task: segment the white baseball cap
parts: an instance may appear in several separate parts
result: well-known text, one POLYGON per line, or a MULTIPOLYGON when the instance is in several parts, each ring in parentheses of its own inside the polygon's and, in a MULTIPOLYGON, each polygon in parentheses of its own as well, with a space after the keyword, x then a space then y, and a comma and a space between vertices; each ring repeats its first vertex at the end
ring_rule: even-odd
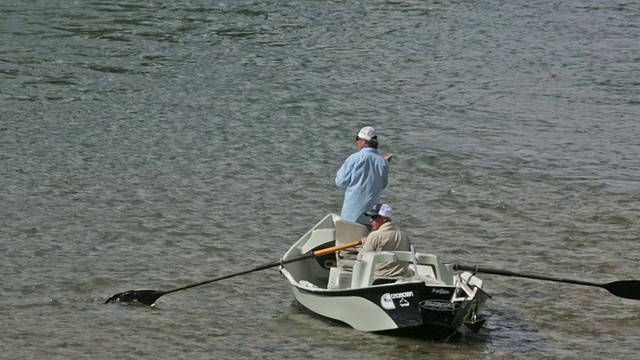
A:
POLYGON ((391 218, 393 214, 393 210, 392 209, 388 204, 382 203, 378 203, 370 210, 366 212, 365 211, 365 216, 380 216, 388 218, 391 218))
POLYGON ((367 126, 360 129, 356 137, 369 141, 378 137, 377 136, 374 128, 370 126, 367 126))

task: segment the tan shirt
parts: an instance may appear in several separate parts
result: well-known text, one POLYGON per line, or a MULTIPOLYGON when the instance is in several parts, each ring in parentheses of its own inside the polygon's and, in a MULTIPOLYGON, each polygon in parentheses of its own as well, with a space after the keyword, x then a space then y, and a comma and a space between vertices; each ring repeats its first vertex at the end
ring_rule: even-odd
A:
MULTIPOLYGON (((411 242, 408 235, 404 232, 394 227, 390 221, 381 225, 379 229, 369 233, 365 242, 360 251, 358 258, 362 258, 362 253, 373 251, 410 251, 411 242)), ((377 264, 375 269, 374 278, 397 278, 410 275, 408 262, 382 262, 377 264)))

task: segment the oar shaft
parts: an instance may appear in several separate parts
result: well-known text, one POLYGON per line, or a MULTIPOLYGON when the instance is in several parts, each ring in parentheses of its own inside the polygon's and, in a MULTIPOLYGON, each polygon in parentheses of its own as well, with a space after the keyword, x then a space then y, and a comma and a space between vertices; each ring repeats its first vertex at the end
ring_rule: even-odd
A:
MULTIPOLYGON (((169 290, 164 293, 167 294, 203 285, 233 277, 234 277, 270 268, 280 265, 280 262, 273 262, 275 263, 266 264, 250 269, 222 276, 212 279, 180 287, 169 290)), ((312 255, 311 253, 306 255, 312 255)))
POLYGON ((164 294, 167 294, 206 284, 250 273, 259 271, 302 260, 332 253, 354 247, 359 245, 361 241, 355 241, 343 245, 326 248, 294 257, 262 265, 246 270, 222 276, 212 279, 180 287, 166 291, 164 294))
POLYGON ((603 287, 606 285, 597 283, 578 280, 570 279, 556 278, 544 276, 529 274, 518 273, 506 270, 495 269, 473 266, 457 264, 453 264, 453 270, 460 270, 474 272, 515 277, 527 278, 531 279, 551 281, 565 283, 598 287, 603 287))
POLYGON ((332 253, 342 250, 345 250, 360 245, 360 240, 341 245, 331 247, 319 250, 313 252, 313 257, 315 257, 332 253))

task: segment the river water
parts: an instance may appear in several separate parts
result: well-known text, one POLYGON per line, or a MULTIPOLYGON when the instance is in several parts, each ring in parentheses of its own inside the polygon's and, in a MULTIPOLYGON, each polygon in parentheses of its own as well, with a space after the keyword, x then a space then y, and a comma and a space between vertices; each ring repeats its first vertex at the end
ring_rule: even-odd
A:
POLYGON ((640 108, 640 4, 636 1, 439 1, 399 0, 343 1, 65 0, 37 1, 4 0, 0 5, 0 255, 0 359, 424 359, 635 359, 640 348, 640 302, 617 297, 599 288, 482 274, 492 299, 487 303, 488 322, 478 335, 448 343, 364 333, 312 316, 296 305, 278 269, 270 269, 164 296, 154 308, 101 304, 110 294, 134 288, 169 289, 276 261, 294 241, 329 212, 339 213, 343 193, 332 184, 337 168, 355 148, 354 135, 364 125, 374 125, 380 133, 381 152, 395 154, 383 199, 395 208, 395 222, 410 233, 419 251, 438 253, 444 261, 602 283, 636 278, 640 229, 640 145, 637 121, 640 108))

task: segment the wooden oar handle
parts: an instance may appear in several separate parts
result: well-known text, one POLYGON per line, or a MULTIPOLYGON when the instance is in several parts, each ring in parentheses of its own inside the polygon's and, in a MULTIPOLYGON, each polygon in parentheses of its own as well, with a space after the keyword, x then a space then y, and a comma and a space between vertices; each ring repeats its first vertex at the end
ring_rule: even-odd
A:
POLYGON ((355 242, 348 243, 343 245, 335 246, 319 250, 312 252, 315 257, 327 254, 332 253, 354 247, 360 245, 360 241, 353 241, 355 242))

